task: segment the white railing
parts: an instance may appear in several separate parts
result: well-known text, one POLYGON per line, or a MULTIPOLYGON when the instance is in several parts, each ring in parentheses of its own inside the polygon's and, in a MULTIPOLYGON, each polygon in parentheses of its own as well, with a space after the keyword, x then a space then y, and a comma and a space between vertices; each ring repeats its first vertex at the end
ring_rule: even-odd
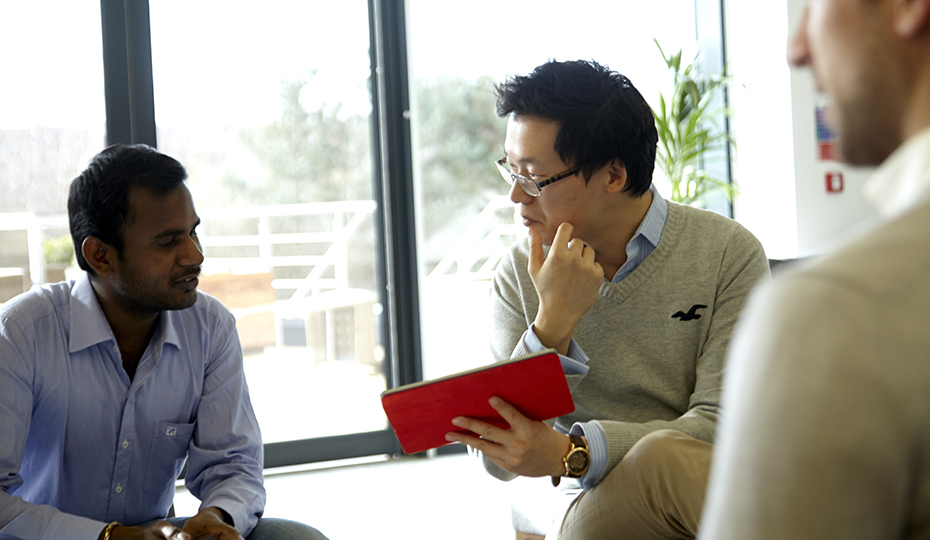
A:
POLYGON ((241 256, 225 257, 211 254, 204 260, 204 273, 236 272, 241 273, 268 271, 275 267, 311 267, 310 271, 301 279, 279 278, 272 280, 272 287, 277 290, 292 290, 291 299, 297 299, 326 290, 348 288, 348 274, 349 264, 347 246, 359 228, 376 210, 376 202, 369 200, 296 204, 237 208, 209 209, 199 212, 204 225, 210 222, 255 219, 257 224, 253 233, 241 235, 201 235, 200 240, 203 248, 234 247, 243 248, 258 247, 258 256, 241 256), (271 221, 275 218, 322 216, 331 216, 331 230, 280 233, 273 232, 271 221), (328 245, 322 255, 274 255, 274 246, 283 244, 328 245), (328 268, 333 268, 333 278, 322 278, 328 268))
MULTIPOLYGON (((247 273, 272 271, 275 267, 307 267, 311 269, 301 278, 277 278, 272 281, 273 289, 293 291, 289 297, 296 300, 322 291, 348 288, 349 264, 347 246, 362 224, 371 217, 377 207, 375 201, 363 200, 230 208, 205 209, 198 212, 207 230, 211 223, 254 219, 256 223, 254 230, 245 234, 201 234, 200 239, 204 249, 215 248, 257 248, 258 256, 221 256, 210 253, 204 263, 204 273, 247 273), (271 222, 276 218, 330 216, 330 230, 294 232, 274 232, 271 222), (275 255, 274 246, 283 244, 328 245, 320 255, 275 255), (323 277, 331 267, 331 277, 323 277)), ((430 278, 451 275, 489 278, 506 249, 523 231, 512 215, 513 204, 505 195, 490 200, 437 265, 429 274, 430 278)), ((28 251, 28 273, 31 283, 45 283, 46 271, 42 246, 49 229, 68 229, 67 215, 38 216, 28 212, 0 214, 0 231, 26 231, 28 251)))
POLYGON ((489 278, 508 247, 524 229, 516 223, 515 204, 506 196, 492 198, 482 211, 478 214, 452 247, 429 274, 430 278, 449 275, 468 276, 474 278, 489 278))
MULTIPOLYGON (((203 209, 199 214, 206 228, 212 222, 255 219, 257 225, 252 233, 235 235, 200 235, 203 248, 258 248, 258 256, 223 256, 209 255, 204 262, 204 273, 234 272, 243 273, 270 271, 276 267, 309 267, 307 274, 301 279, 276 279, 272 281, 272 288, 293 291, 290 298, 297 299, 315 292, 349 287, 347 245, 366 219, 370 218, 376 208, 375 201, 351 201, 214 209, 203 209), (329 230, 282 233, 274 233, 271 221, 276 218, 303 217, 308 216, 331 216, 329 230), (274 246, 285 244, 318 244, 327 246, 321 255, 274 255, 274 246), (333 269, 331 278, 322 278, 328 268, 333 269)), ((68 229, 67 215, 38 216, 28 212, 0 214, 0 231, 26 231, 29 279, 33 283, 45 283, 46 277, 43 244, 49 230, 68 229)), ((17 268, 3 268, 5 273, 25 270, 17 268)))

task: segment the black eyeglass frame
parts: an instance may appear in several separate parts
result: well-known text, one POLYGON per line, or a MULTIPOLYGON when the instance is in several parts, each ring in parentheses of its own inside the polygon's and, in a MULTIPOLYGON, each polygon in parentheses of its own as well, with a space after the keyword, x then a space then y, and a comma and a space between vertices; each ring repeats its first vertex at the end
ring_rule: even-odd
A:
POLYGON ((503 178, 511 187, 515 181, 519 183, 520 187, 528 194, 536 198, 541 195, 542 188, 557 181, 577 174, 586 164, 582 164, 571 168, 548 178, 540 182, 536 182, 529 178, 512 172, 506 167, 507 159, 506 156, 494 162, 503 178), (532 189, 535 188, 535 193, 532 189))

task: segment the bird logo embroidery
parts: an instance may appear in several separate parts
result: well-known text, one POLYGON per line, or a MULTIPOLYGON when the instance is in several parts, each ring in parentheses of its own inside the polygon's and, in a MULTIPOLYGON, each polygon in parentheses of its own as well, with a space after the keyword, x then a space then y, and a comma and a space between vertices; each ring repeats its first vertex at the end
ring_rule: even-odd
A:
POLYGON ((698 305, 693 305, 687 313, 680 311, 678 311, 671 316, 673 318, 678 318, 682 322, 700 319, 701 315, 696 313, 698 309, 702 309, 708 307, 705 305, 696 304, 698 305))

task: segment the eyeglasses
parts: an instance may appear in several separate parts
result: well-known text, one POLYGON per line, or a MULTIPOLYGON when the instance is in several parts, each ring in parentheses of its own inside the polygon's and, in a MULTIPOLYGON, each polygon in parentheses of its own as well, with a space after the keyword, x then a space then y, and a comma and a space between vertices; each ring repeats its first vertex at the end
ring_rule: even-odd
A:
POLYGON ((538 197, 541 193, 542 188, 564 178, 572 176, 582 169, 586 164, 582 164, 548 178, 540 182, 536 182, 524 176, 511 172, 507 163, 507 156, 496 161, 495 163, 500 173, 506 182, 511 186, 516 181, 525 192, 531 196, 538 197))

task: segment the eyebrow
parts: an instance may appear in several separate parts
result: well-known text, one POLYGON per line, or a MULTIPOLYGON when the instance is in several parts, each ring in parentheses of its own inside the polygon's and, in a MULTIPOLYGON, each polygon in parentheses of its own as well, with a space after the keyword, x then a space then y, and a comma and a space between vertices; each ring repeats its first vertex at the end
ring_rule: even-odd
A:
MULTIPOLYGON (((190 229, 187 230, 183 229, 170 229, 161 232, 153 237, 156 240, 180 235, 188 233, 190 229)), ((198 227, 201 223, 201 219, 199 217, 191 229, 198 227)))
MULTIPOLYGON (((537 159, 533 157, 525 157, 516 161, 516 163, 523 165, 530 165, 539 163, 537 159)), ((507 160, 511 161, 509 153, 506 150, 506 148, 503 148, 504 155, 507 160)))

